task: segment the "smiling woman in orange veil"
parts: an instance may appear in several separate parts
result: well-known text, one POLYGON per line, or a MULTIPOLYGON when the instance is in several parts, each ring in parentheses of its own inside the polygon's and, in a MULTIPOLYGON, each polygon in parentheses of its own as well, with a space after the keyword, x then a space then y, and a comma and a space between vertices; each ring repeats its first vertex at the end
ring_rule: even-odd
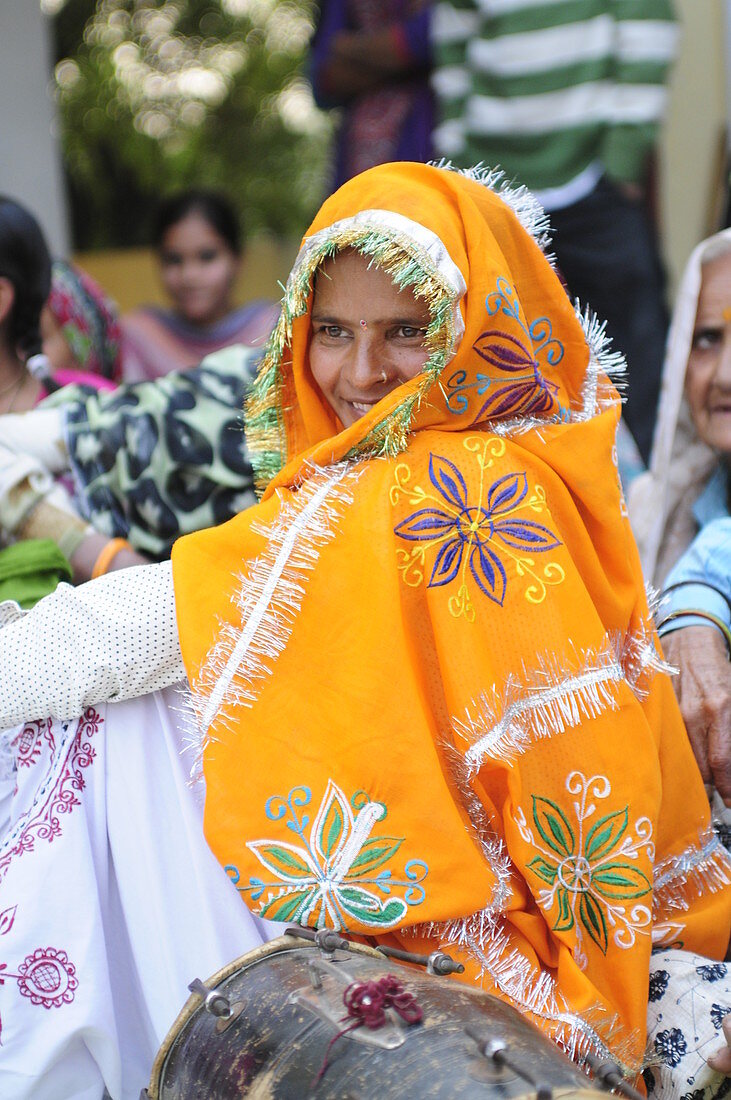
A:
MULTIPOLYGON (((425 951, 446 945, 466 965, 463 979, 513 1003, 571 1054, 611 1056, 633 1077, 643 1065, 652 946, 662 952, 653 963, 655 1001, 681 975, 712 974, 714 997, 723 996, 723 964, 731 920, 729 860, 711 825, 702 784, 659 652, 613 458, 620 400, 604 369, 616 366, 596 320, 572 307, 542 249, 546 230, 537 204, 489 174, 398 163, 373 169, 348 183, 324 204, 302 244, 247 410, 246 430, 263 494, 260 504, 221 527, 179 539, 169 565, 124 571, 76 590, 78 606, 91 608, 76 685, 44 634, 63 623, 66 655, 77 627, 63 592, 0 632, 0 661, 6 725, 33 708, 67 717, 104 698, 128 699, 187 675, 206 792, 204 824, 207 841, 250 911, 267 920, 331 928, 425 951), (105 643, 102 627, 145 602, 154 641, 115 628, 114 646, 105 643), (158 639, 178 635, 183 664, 158 639), (41 639, 45 678, 59 689, 38 686, 41 639)), ((664 1073, 681 1064, 679 1028, 661 1024, 650 1037, 664 1073)), ((721 1035, 708 1001, 705 1054, 721 1035)))
POLYGON ((571 1051, 601 1048, 636 1073, 644 1055, 648 973, 652 940, 722 958, 730 925, 726 858, 710 830, 707 802, 659 656, 612 455, 620 403, 601 366, 606 357, 597 323, 575 312, 539 246, 520 225, 540 219, 526 194, 497 196, 480 181, 431 167, 393 164, 356 177, 325 203, 304 242, 286 289, 283 312, 247 410, 247 444, 257 456, 264 495, 259 507, 220 528, 180 540, 172 557, 181 644, 203 742, 207 839, 249 906, 261 916, 387 938, 420 950, 450 943, 466 966, 466 979, 513 1001, 571 1051), (335 284, 352 286, 369 271, 365 261, 392 279, 405 299, 400 339, 407 340, 424 324, 425 365, 412 377, 398 373, 372 331, 379 318, 371 297, 339 306, 335 284))

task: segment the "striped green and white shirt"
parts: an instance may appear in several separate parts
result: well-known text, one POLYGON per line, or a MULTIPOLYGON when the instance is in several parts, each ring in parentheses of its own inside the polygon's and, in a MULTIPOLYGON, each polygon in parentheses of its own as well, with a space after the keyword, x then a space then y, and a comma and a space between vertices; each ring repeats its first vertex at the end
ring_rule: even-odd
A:
POLYGON ((436 5, 433 21, 435 64, 433 81, 441 116, 434 138, 439 153, 464 166, 480 162, 502 167, 510 177, 536 191, 563 189, 586 174, 605 172, 615 180, 640 182, 666 106, 666 77, 677 47, 677 30, 671 0, 444 0, 436 5))

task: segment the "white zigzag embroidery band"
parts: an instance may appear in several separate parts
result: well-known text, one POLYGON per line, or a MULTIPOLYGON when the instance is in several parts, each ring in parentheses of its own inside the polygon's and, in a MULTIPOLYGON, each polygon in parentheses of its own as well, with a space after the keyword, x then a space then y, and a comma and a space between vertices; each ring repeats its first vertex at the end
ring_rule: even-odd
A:
POLYGON ((656 921, 666 912, 681 911, 689 909, 689 895, 701 896, 706 890, 713 893, 731 884, 731 862, 719 836, 710 827, 700 835, 698 844, 690 846, 678 854, 669 856, 655 864, 653 886, 653 913, 656 921))
POLYGON ((568 669, 547 658, 539 660, 537 667, 529 672, 524 669, 522 680, 511 675, 502 691, 483 692, 463 718, 453 722, 453 736, 469 745, 464 757, 469 778, 478 771, 486 757, 511 761, 527 750, 533 742, 565 732, 580 725, 583 720, 597 717, 606 710, 617 710, 619 705, 617 696, 619 685, 626 684, 639 699, 644 695, 643 680, 649 673, 668 670, 644 629, 615 642, 608 636, 598 649, 584 651, 579 668, 568 669))

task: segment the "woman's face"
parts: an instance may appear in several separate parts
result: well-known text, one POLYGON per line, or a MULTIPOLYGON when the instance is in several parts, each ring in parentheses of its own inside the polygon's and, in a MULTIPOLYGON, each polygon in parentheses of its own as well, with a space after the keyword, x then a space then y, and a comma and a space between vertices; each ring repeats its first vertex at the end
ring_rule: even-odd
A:
POLYGON ((60 370, 80 370, 81 366, 75 357, 71 348, 64 335, 62 327, 47 304, 43 308, 40 318, 40 332, 43 351, 49 360, 52 372, 60 370))
POLYGON ((410 288, 398 289, 385 271, 369 265, 368 259, 353 251, 345 251, 323 264, 316 275, 312 315, 312 335, 309 360, 314 379, 343 426, 347 428, 365 414, 388 393, 421 371, 429 356, 424 337, 431 318, 426 304, 415 296, 410 288))
POLYGON ((731 252, 703 266, 702 279, 693 338, 686 378, 686 394, 696 428, 703 441, 726 455, 731 456, 731 252))
POLYGON ((177 311, 184 319, 195 325, 209 325, 222 319, 229 312, 232 289, 239 270, 239 258, 211 225, 199 214, 191 213, 168 229, 163 236, 160 249, 160 259, 163 284, 177 311))

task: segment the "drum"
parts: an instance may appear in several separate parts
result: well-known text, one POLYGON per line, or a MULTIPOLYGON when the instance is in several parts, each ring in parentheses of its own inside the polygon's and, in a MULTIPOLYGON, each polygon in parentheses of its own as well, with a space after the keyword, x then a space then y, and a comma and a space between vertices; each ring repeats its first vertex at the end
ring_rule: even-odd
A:
POLYGON ((305 929, 290 929, 290 933, 243 956, 205 982, 192 982, 193 992, 170 1031, 156 1058, 149 1087, 140 1100, 306 1100, 385 1100, 396 1097, 423 1100, 510 1100, 516 1098, 596 1100, 598 1089, 558 1048, 514 1009, 491 996, 434 973, 451 969, 442 954, 427 960, 430 973, 385 957, 382 951, 344 940, 332 932, 314 934, 305 929), (354 991, 392 987, 394 978, 400 983, 411 1011, 402 1013, 390 1007, 378 1027, 347 1016, 346 1003, 354 991))

